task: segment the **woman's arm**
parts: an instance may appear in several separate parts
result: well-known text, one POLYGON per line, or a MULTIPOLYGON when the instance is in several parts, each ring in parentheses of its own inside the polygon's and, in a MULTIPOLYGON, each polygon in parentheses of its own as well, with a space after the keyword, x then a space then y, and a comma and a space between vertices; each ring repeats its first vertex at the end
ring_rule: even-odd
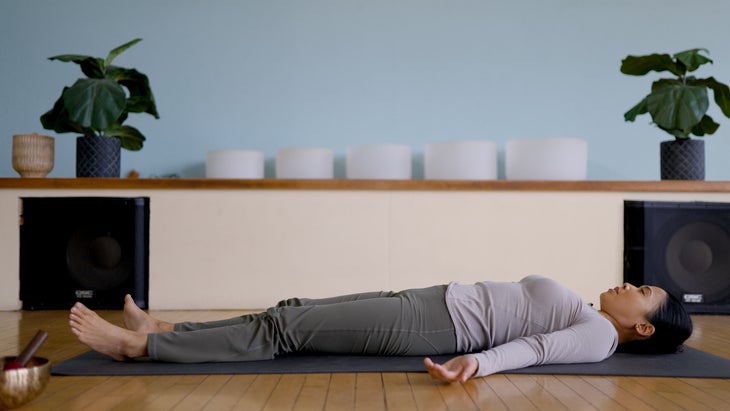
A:
POLYGON ((455 357, 443 364, 437 364, 428 358, 423 361, 429 373, 433 378, 446 382, 463 382, 473 377, 483 376, 502 371, 527 367, 532 365, 558 363, 597 362, 605 359, 615 350, 617 342, 616 331, 602 320, 582 323, 551 333, 522 337, 504 344, 482 352, 455 357))
POLYGON ((527 337, 521 337, 509 342, 474 355, 479 365, 477 371, 473 376, 484 376, 498 372, 544 364, 586 363, 602 361, 615 351, 618 339, 615 329, 606 321, 602 319, 603 323, 595 321, 578 324, 565 329, 545 334, 539 334, 527 337))

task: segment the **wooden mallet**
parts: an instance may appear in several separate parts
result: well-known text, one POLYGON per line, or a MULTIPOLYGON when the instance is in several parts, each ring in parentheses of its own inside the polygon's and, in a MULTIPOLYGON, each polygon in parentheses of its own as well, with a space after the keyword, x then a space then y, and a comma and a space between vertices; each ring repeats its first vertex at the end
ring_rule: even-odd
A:
POLYGON ((48 332, 41 330, 39 330, 32 339, 25 347, 21 353, 13 360, 9 361, 4 364, 3 370, 8 370, 25 368, 25 366, 48 337, 48 332))

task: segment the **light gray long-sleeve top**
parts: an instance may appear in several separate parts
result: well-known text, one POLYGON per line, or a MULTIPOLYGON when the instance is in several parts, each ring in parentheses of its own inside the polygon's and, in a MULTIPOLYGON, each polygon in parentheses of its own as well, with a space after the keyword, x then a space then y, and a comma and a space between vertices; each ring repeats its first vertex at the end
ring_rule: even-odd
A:
POLYGON ((539 276, 529 276, 516 283, 484 282, 469 285, 456 283, 449 284, 446 294, 446 302, 455 326, 458 352, 474 353, 480 364, 476 376, 483 376, 502 371, 543 364, 597 362, 606 359, 615 352, 618 342, 618 335, 613 325, 578 296, 551 279, 539 276))

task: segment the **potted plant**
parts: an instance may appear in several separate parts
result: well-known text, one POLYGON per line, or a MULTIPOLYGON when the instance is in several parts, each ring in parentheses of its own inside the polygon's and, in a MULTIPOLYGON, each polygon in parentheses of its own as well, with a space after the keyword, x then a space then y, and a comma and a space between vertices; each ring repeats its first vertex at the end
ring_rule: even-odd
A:
POLYGON ((77 139, 76 177, 120 177, 120 148, 136 151, 141 149, 146 137, 136 128, 123 124, 127 119, 129 113, 147 113, 159 119, 155 102, 147 76, 134 69, 118 67, 111 64, 116 57, 143 39, 135 39, 110 51, 106 59, 72 54, 50 57, 49 60, 77 63, 86 77, 78 79, 71 87, 64 87, 62 93, 51 110, 42 115, 40 119, 43 127, 58 133, 73 133, 82 134, 77 139))
POLYGON ((622 73, 630 75, 644 75, 651 71, 672 73, 675 77, 659 79, 653 82, 651 92, 636 105, 624 114, 625 121, 634 121, 638 115, 649 113, 654 124, 675 138, 661 143, 661 178, 675 180, 704 180, 704 141, 691 138, 712 134, 720 127, 707 113, 709 106, 708 89, 713 91, 715 101, 724 115, 730 118, 730 90, 727 85, 719 82, 712 77, 698 78, 687 74, 696 71, 701 65, 714 62, 705 55, 710 53, 705 49, 699 48, 677 53, 672 56, 665 54, 653 54, 641 56, 628 56, 622 62, 620 69, 622 73))

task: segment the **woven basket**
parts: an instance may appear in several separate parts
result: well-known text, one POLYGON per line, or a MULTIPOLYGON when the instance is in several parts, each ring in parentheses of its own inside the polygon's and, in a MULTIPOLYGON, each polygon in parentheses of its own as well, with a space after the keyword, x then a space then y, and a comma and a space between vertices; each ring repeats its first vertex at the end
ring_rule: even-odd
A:
POLYGON ((34 133, 32 134, 21 134, 13 136, 12 157, 13 168, 24 178, 43 178, 54 168, 54 158, 55 140, 51 137, 34 133))

